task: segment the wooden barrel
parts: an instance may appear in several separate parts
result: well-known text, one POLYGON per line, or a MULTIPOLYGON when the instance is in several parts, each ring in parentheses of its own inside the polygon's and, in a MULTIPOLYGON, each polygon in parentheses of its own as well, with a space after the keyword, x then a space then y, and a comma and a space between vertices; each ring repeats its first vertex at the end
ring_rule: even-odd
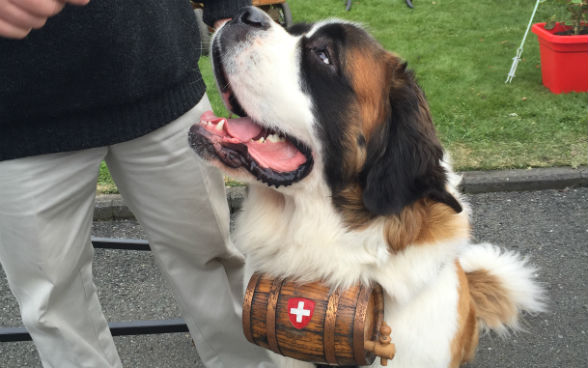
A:
POLYGON ((246 338, 251 342, 282 355, 309 362, 336 365, 370 365, 376 356, 364 349, 364 342, 370 340, 377 340, 377 335, 383 320, 383 298, 381 286, 377 285, 372 287, 359 284, 345 290, 332 290, 320 281, 301 285, 291 281, 274 279, 256 272, 250 280, 245 295, 243 306, 243 327, 246 338))

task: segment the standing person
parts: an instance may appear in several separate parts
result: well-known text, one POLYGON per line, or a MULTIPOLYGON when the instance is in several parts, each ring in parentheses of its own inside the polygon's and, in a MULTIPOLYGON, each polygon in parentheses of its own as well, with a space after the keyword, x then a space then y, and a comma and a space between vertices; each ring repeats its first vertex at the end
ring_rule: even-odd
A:
MULTIPOLYGON (((210 107, 197 63, 201 49, 195 16, 187 0, 146 1, 132 0, 0 0, 0 259, 11 289, 19 303, 23 322, 33 338, 44 367, 118 367, 122 366, 92 281, 92 249, 90 233, 99 165, 104 159, 125 200, 146 230, 155 259, 172 286, 203 363, 208 367, 270 367, 265 351, 248 343, 240 332, 240 315, 243 258, 229 240, 229 215, 222 176, 216 170, 201 166, 187 143, 188 128, 210 107)), ((247 0, 202 1, 205 5, 204 20, 211 25, 233 15, 247 0)))

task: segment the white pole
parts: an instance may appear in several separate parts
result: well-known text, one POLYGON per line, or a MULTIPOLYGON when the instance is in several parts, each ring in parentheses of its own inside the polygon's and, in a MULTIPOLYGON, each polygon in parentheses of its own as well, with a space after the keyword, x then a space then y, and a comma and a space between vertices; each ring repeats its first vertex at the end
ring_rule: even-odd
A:
POLYGON ((537 0, 532 14, 528 25, 521 43, 519 47, 516 52, 516 56, 513 58, 513 62, 512 64, 505 83, 510 83, 515 76, 515 73, 519 62, 520 62, 524 44, 526 40, 528 33, 530 29, 536 12, 538 7, 541 2, 546 0, 537 0))

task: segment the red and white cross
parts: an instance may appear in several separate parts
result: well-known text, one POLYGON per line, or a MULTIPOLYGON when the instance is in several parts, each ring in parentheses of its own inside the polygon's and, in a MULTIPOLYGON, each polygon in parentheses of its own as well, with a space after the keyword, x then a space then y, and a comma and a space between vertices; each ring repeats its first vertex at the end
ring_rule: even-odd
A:
POLYGON ((300 329, 304 328, 308 324, 312 318, 313 313, 315 305, 314 301, 304 298, 292 298, 288 300, 288 316, 290 321, 295 328, 300 329))
POLYGON ((312 315, 310 309, 304 309, 304 301, 299 301, 298 304, 297 308, 291 308, 290 310, 290 314, 292 314, 296 316, 296 322, 301 324, 303 320, 303 316, 308 316, 312 315))

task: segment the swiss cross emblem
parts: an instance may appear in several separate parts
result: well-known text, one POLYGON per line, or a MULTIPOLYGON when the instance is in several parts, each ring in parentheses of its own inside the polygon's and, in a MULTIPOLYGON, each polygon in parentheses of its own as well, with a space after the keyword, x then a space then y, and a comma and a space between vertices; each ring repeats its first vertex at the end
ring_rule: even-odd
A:
POLYGON ((289 318, 292 324, 295 328, 300 329, 304 328, 310 321, 314 312, 315 302, 311 300, 303 298, 292 298, 288 300, 288 312, 289 318))

